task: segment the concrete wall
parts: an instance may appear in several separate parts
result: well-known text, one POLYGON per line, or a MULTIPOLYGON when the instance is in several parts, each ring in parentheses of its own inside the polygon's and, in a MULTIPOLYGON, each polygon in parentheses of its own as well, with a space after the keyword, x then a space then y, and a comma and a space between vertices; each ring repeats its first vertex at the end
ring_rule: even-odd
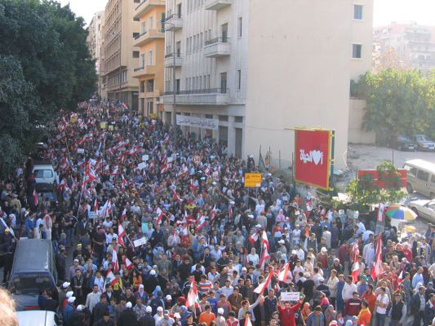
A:
POLYGON ((259 145, 265 150, 271 147, 274 160, 281 151, 282 168, 290 164, 294 145, 294 132, 284 129, 298 127, 320 127, 336 130, 336 165, 340 168, 345 166, 348 138, 350 65, 352 37, 353 4, 346 0, 339 0, 324 2, 312 0, 275 0, 273 8, 267 0, 251 0, 249 30, 248 90, 247 97, 245 133, 246 137, 246 154, 258 155, 259 145))
POLYGON ((375 144, 376 136, 374 132, 367 132, 362 129, 362 125, 365 112, 366 100, 354 99, 351 98, 349 102, 349 143, 362 144, 375 144))

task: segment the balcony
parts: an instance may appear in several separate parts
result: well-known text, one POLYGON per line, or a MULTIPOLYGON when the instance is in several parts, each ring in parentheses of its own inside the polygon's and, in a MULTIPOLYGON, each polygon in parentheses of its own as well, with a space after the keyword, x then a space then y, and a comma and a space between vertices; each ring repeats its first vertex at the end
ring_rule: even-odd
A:
POLYGON ((132 76, 134 78, 141 78, 153 76, 157 73, 157 66, 155 65, 145 65, 147 66, 135 68, 133 71, 132 76))
MULTIPOLYGON (((165 55, 164 63, 165 67, 173 67, 174 65, 174 57, 173 53, 170 53, 165 55)), ((175 53, 175 67, 181 67, 182 65, 182 61, 181 54, 179 53, 175 53)))
POLYGON ((219 37, 207 41, 205 42, 204 51, 204 55, 207 57, 212 58, 216 58, 230 55, 231 48, 230 43, 230 39, 227 37, 221 38, 223 37, 219 37))
POLYGON ((162 31, 155 29, 150 29, 148 30, 143 32, 134 38, 133 45, 133 46, 138 47, 157 39, 164 39, 165 35, 162 31))
POLYGON ((165 6, 165 0, 143 0, 135 9, 134 14, 134 18, 138 19, 139 18, 140 18, 150 10, 157 6, 165 6))
POLYGON ((181 14, 172 14, 169 12, 167 17, 166 17, 164 25, 166 30, 169 31, 176 31, 183 28, 183 21, 181 17, 181 14))
MULTIPOLYGON (((176 92, 176 105, 213 105, 224 106, 229 104, 230 102, 229 90, 224 88, 216 88, 214 89, 195 90, 185 91, 180 91, 176 92)), ((163 104, 173 104, 174 96, 173 92, 165 92, 163 98, 163 104)))
POLYGON ((231 5, 232 4, 232 0, 206 0, 205 7, 206 10, 220 10, 231 5))

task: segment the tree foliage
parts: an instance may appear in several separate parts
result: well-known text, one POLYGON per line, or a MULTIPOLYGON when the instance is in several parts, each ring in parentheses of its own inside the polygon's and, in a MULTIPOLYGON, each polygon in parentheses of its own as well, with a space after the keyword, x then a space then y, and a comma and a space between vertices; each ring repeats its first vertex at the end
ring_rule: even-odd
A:
POLYGON ((4 176, 13 170, 29 149, 40 137, 38 126, 49 123, 61 109, 74 110, 77 103, 89 98, 95 90, 96 76, 94 63, 90 56, 86 43, 87 32, 84 28, 83 18, 77 18, 68 6, 61 7, 59 3, 52 1, 24 0, 0 0, 0 113, 3 118, 0 122, 0 174, 4 176))
POLYGON ((372 175, 367 175, 359 180, 355 179, 349 183, 346 190, 352 202, 358 206, 360 210, 365 211, 363 210, 371 205, 376 205, 379 203, 394 203, 398 202, 406 196, 406 194, 402 189, 402 185, 400 181, 400 175, 394 166, 390 161, 385 161, 380 164, 376 168, 379 175, 379 181, 386 183, 384 188, 379 187, 375 184, 372 175))
POLYGON ((367 103, 363 126, 366 130, 375 131, 380 135, 391 135, 423 133, 431 136, 435 136, 435 131, 432 127, 435 120, 434 114, 435 108, 435 74, 430 74, 426 77, 414 70, 398 70, 386 69, 376 73, 368 73, 359 80, 358 83, 352 85, 351 91, 351 95, 366 99, 367 103))

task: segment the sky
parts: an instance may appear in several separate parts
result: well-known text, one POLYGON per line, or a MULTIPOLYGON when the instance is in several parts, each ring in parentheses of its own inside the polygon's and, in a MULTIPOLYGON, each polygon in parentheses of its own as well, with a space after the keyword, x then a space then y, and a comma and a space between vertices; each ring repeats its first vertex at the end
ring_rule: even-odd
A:
MULTIPOLYGON (((422 25, 435 25, 435 0, 374 0, 374 27, 386 25, 394 21, 399 22, 407 22, 411 21, 416 22, 422 25)), ((64 5, 70 3, 72 10, 78 15, 83 17, 88 24, 91 20, 94 13, 98 11, 103 11, 107 0, 59 0, 64 5)))

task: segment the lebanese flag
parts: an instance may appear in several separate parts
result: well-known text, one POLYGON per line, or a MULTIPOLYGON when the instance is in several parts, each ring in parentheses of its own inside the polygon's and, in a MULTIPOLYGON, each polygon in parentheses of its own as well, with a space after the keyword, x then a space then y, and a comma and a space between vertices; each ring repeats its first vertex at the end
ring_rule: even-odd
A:
POLYGON ((169 165, 166 161, 162 166, 160 170, 161 175, 162 174, 166 172, 169 168, 169 165))
POLYGON ((122 185, 124 189, 128 186, 128 182, 127 181, 124 177, 125 176, 121 175, 122 181, 122 185))
POLYGON ((210 220, 213 221, 215 217, 216 211, 216 204, 211 211, 210 214, 210 220))
POLYGON ((189 171, 186 165, 184 163, 182 169, 177 175, 177 178, 182 178, 186 177, 189 173, 189 171))
POLYGON ((385 213, 386 209, 384 204, 380 203, 379 202, 378 211, 377 221, 383 223, 385 219, 385 213))
POLYGON ((118 259, 117 253, 115 249, 113 249, 112 252, 112 262, 111 262, 116 273, 117 271, 118 273, 119 268, 118 259))
POLYGON ((262 243, 266 245, 268 252, 270 249, 270 247, 267 234, 266 231, 263 230, 262 237, 262 243))
POLYGON ((123 224, 118 224, 118 242, 121 246, 126 247, 124 240, 124 235, 125 237, 126 233, 122 225, 123 224))
POLYGON ((263 245, 262 252, 259 264, 260 264, 262 270, 263 269, 264 269, 265 262, 269 259, 270 259, 270 257, 267 246, 263 241, 263 245))
POLYGON ((403 269, 397 279, 398 286, 399 285, 402 283, 403 279, 403 269))
POLYGON ((245 266, 248 266, 249 265, 248 256, 248 251, 246 247, 244 248, 245 262, 245 266))
POLYGON ((113 273, 111 269, 109 269, 106 276, 105 284, 104 289, 106 286, 106 284, 109 284, 113 286, 118 283, 118 281, 113 273))
POLYGON ((196 223, 197 227, 196 225, 196 230, 197 232, 201 230, 206 224, 207 223, 206 218, 206 216, 205 215, 202 215, 197 219, 196 223))
POLYGON ((115 166, 111 174, 111 176, 116 176, 118 173, 118 166, 115 166))
POLYGON ((265 290, 269 285, 274 274, 274 272, 272 271, 270 271, 268 276, 265 281, 257 286, 254 290, 255 293, 260 294, 264 293, 265 290))
POLYGON ((107 218, 111 213, 111 200, 107 200, 102 209, 103 211, 103 218, 107 218))
POLYGON ((39 199, 35 188, 33 191, 33 200, 35 208, 37 205, 38 207, 39 199))
POLYGON ((376 252, 376 258, 375 263, 372 268, 372 272, 371 275, 373 280, 376 280, 377 276, 379 276, 381 272, 382 258, 382 234, 379 234, 378 237, 376 252))
POLYGON ((253 246, 258 239, 259 237, 259 232, 258 231, 256 232, 250 236, 248 238, 249 241, 253 246))
POLYGON ((120 219, 122 223, 127 217, 127 211, 125 207, 122 213, 120 219))
POLYGON ((229 218, 232 218, 233 216, 233 211, 231 203, 228 208, 228 214, 229 218))
POLYGON ((360 266, 359 262, 356 261, 353 265, 352 270, 352 274, 353 282, 356 283, 358 282, 360 271, 360 266))
POLYGON ((288 275, 290 266, 290 263, 286 263, 281 270, 278 276, 278 280, 282 282, 287 282, 288 275))
POLYGON ((163 211, 158 207, 157 207, 156 211, 157 215, 156 224, 160 225, 162 223, 162 219, 164 215, 163 211))
POLYGON ((99 207, 98 202, 98 198, 96 198, 94 203, 93 210, 95 213, 96 215, 98 212, 98 205, 99 207))
POLYGON ((126 269, 130 270, 131 269, 135 266, 133 264, 126 256, 125 261, 125 263, 126 269))
POLYGON ((183 201, 183 200, 174 190, 173 193, 173 199, 179 203, 182 203, 183 201))
POLYGON ((252 324, 249 316, 247 313, 245 320, 244 326, 252 326, 252 324))
POLYGON ((195 307, 195 309, 198 305, 198 298, 199 298, 197 289, 195 281, 192 281, 191 285, 187 298, 187 307, 195 307))

